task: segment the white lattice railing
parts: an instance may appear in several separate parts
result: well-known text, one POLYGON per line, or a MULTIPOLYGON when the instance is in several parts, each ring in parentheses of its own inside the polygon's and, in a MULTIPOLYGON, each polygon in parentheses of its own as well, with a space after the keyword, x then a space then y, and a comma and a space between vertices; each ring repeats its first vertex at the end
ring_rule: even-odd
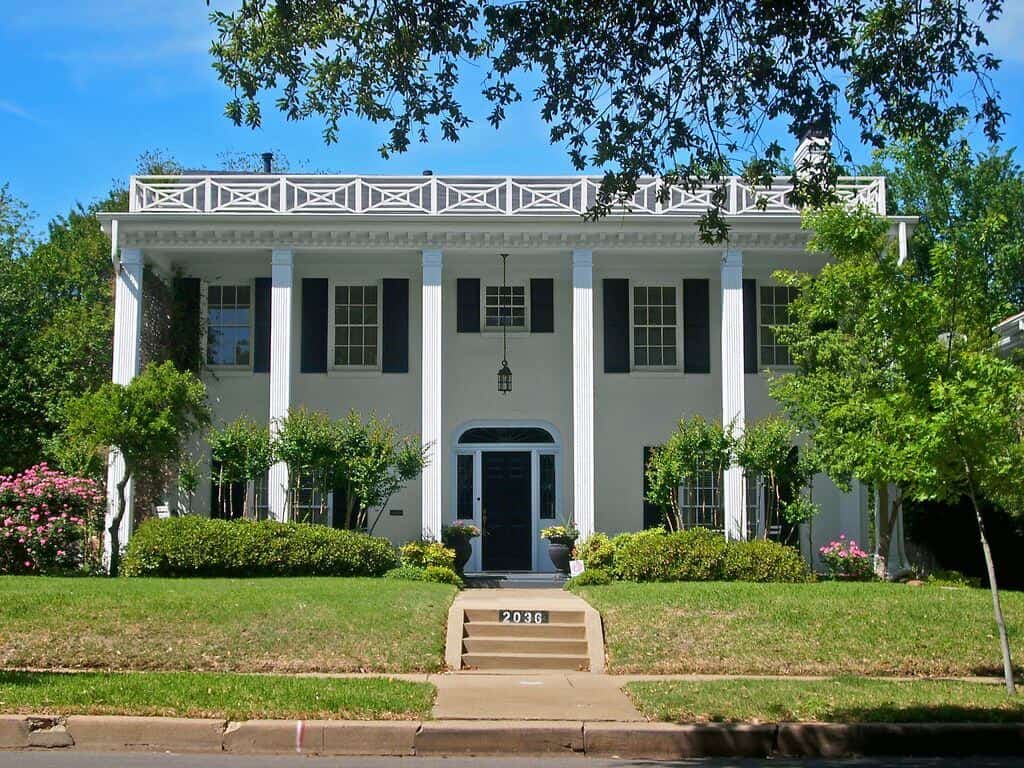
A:
MULTIPOLYGON (((131 177, 130 204, 131 212, 186 213, 260 213, 386 215, 550 216, 582 215, 596 203, 600 180, 593 177, 462 177, 424 176, 416 177, 240 174, 131 177)), ((800 211, 790 198, 792 186, 787 178, 776 179, 770 187, 753 187, 736 176, 725 180, 726 194, 722 210, 729 215, 792 215, 800 211)), ((694 216, 711 208, 715 186, 709 185, 692 191, 672 186, 666 200, 659 200, 659 179, 644 179, 624 212, 637 215, 694 216)), ((880 177, 840 178, 836 188, 836 196, 852 205, 863 205, 880 214, 885 215, 885 179, 880 177)))

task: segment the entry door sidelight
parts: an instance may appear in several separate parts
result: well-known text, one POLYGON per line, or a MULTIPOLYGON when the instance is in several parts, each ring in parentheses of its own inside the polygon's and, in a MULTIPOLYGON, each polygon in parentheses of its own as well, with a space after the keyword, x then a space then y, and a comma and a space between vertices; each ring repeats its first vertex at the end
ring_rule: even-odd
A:
POLYGON ((484 570, 505 571, 528 571, 532 569, 531 452, 482 452, 482 566, 484 570))

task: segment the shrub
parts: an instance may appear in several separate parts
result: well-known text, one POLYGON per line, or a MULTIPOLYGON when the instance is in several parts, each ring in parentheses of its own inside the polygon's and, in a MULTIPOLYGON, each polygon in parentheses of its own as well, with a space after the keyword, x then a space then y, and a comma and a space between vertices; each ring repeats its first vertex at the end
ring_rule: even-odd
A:
POLYGON ((756 582, 805 582, 811 579, 811 573, 803 557, 795 548, 772 541, 762 540, 729 542, 726 549, 723 567, 723 579, 730 580, 756 582))
POLYGON ((728 544, 722 534, 700 527, 669 534, 663 539, 666 550, 665 560, 668 568, 667 580, 678 581, 710 581, 723 579, 723 568, 728 544))
POLYGON ((437 566, 429 566, 424 569, 424 581, 449 584, 459 587, 463 586, 463 581, 453 568, 437 566))
POLYGON ((422 581, 449 584, 459 587, 463 587, 463 581, 453 569, 439 566, 422 567, 410 565, 402 565, 388 571, 384 574, 384 578, 413 581, 422 581))
POLYGON ((819 549, 822 561, 829 576, 836 579, 853 580, 869 580, 873 577, 871 561, 867 553, 861 549, 855 540, 847 540, 844 534, 839 539, 833 541, 819 549))
POLYGON ((613 569, 615 549, 607 534, 596 532, 589 537, 577 544, 574 550, 574 558, 583 562, 586 572, 599 569, 609 573, 613 569))
POLYGON ((621 534, 613 539, 615 549, 613 559, 615 575, 619 578, 630 581, 662 581, 669 580, 669 566, 665 541, 667 534, 663 528, 653 528, 641 532, 621 534))
POLYGON ((398 565, 398 558, 394 549, 386 539, 354 531, 335 529, 323 526, 292 523, 214 520, 192 516, 146 521, 130 541, 124 557, 124 574, 132 576, 202 576, 206 577, 285 576, 379 576, 398 565))
POLYGON ((97 564, 99 547, 98 535, 102 525, 104 495, 99 486, 91 480, 67 475, 49 468, 44 462, 17 475, 0 477, 0 573, 48 573, 65 572, 97 564))
POLYGON ((439 542, 433 541, 414 541, 400 546, 400 556, 402 564, 423 568, 427 568, 432 566, 446 568, 454 571, 456 555, 454 550, 439 542))
POLYGON ((612 576, 604 569, 595 568, 585 570, 579 575, 567 581, 565 585, 566 590, 584 586, 609 585, 612 581, 612 576))

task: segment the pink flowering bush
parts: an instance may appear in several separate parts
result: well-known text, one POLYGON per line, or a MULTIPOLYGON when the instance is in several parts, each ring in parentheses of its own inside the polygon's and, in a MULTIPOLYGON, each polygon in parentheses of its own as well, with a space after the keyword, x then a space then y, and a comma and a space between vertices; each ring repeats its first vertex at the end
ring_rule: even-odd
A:
POLYGON ((819 549, 821 559, 831 577, 836 579, 857 580, 868 580, 872 578, 872 569, 870 557, 853 539, 846 540, 845 534, 819 549))
POLYGON ((14 476, 0 476, 0 574, 24 574, 65 572, 91 565, 96 553, 96 538, 102 524, 103 492, 93 480, 68 475, 50 468, 44 462, 14 476))

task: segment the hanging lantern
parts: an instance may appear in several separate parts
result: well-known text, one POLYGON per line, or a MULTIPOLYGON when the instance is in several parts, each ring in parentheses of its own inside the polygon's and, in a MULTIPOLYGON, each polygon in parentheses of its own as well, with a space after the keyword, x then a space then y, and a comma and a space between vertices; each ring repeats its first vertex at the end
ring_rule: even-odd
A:
POLYGON ((502 285, 498 301, 498 316, 502 327, 503 355, 501 366, 498 371, 498 392, 503 395, 508 394, 512 391, 512 373, 507 361, 507 329, 511 319, 511 304, 507 284, 507 253, 501 254, 503 271, 502 285), (503 307, 501 301, 509 301, 509 306, 503 307))

